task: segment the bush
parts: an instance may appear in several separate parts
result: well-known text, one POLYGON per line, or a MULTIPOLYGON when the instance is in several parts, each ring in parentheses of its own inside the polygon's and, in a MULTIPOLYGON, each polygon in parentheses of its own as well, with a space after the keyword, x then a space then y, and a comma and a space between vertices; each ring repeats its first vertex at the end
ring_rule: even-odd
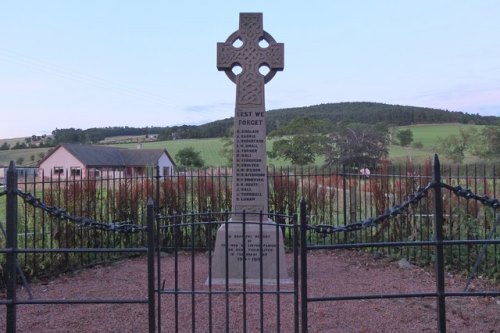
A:
POLYGON ((417 141, 413 143, 412 147, 418 149, 420 149, 424 147, 421 141, 417 141))
POLYGON ((200 157, 200 152, 196 152, 193 147, 188 147, 181 149, 175 156, 177 161, 180 166, 194 168, 200 168, 204 166, 205 164, 204 160, 200 157))

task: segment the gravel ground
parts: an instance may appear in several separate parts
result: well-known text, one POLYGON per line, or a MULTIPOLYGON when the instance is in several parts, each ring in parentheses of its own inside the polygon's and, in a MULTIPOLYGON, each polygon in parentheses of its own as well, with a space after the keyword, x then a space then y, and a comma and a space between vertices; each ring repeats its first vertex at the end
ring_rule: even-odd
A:
MULTIPOLYGON (((432 268, 422 268, 415 266, 401 268, 397 261, 377 259, 366 253, 350 251, 312 252, 308 257, 309 297, 335 296, 361 294, 432 292, 436 289, 432 268)), ((227 297, 215 293, 210 300, 208 294, 192 295, 188 293, 178 297, 177 304, 178 313, 177 322, 180 332, 208 332, 211 320, 213 332, 224 332, 227 324, 230 332, 242 332, 245 324, 249 333, 259 331, 262 324, 265 332, 292 332, 294 325, 294 297, 285 293, 278 299, 276 295, 268 294, 261 298, 250 293, 259 290, 259 286, 246 286, 249 293, 246 297, 236 293, 227 297), (226 324, 226 312, 230 316, 226 324), (247 320, 243 321, 245 311, 247 320)), ((437 332, 435 298, 410 298, 406 299, 317 302, 309 304, 309 332, 437 332)), ((147 304, 82 305, 18 305, 18 332, 147 332, 147 304)), ((35 299, 89 299, 93 298, 136 299, 146 299, 147 275, 146 259, 142 257, 103 266, 94 267, 46 281, 36 282, 32 287, 35 299)), ((447 298, 447 332, 500 332, 500 298, 486 297, 447 298)), ((180 253, 178 271, 180 288, 191 291, 193 286, 198 290, 207 291, 206 281, 208 269, 208 254, 199 253, 194 256, 180 253)), ((175 298, 167 293, 161 300, 162 332, 173 332, 175 328, 175 298)), ((167 290, 173 287, 174 261, 172 255, 164 255, 161 259, 162 279, 167 290)), ((446 274, 446 291, 461 291, 465 284, 465 276, 446 274)), ((473 290, 499 290, 500 286, 478 279, 473 282, 473 290)), ((5 331, 5 305, 0 312, 0 330, 5 331)), ((27 299, 27 292, 21 287, 18 292, 20 298, 27 299)), ((292 285, 280 285, 280 291, 291 291, 292 285)), ((291 272, 292 255, 287 255, 288 267, 291 272)), ((242 286, 230 286, 231 291, 240 291, 242 286)), ((275 291, 277 286, 266 286, 265 291, 275 291)), ((213 291, 224 290, 223 286, 214 286, 213 291)), ((0 294, 0 298, 5 298, 5 294, 0 294)))

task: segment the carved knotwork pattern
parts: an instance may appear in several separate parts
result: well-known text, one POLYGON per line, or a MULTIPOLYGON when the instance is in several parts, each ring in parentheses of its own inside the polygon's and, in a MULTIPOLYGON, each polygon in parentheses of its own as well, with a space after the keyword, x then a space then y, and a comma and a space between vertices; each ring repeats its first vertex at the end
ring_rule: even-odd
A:
POLYGON ((248 73, 240 77, 238 88, 238 103, 242 105, 259 105, 263 104, 264 90, 264 81, 262 75, 253 73, 248 73))
POLYGON ((262 20, 262 15, 258 14, 248 15, 242 15, 240 19, 240 33, 245 36, 241 36, 249 41, 254 41, 261 37, 263 31, 262 20))
POLYGON ((218 61, 219 63, 224 65, 225 68, 231 68, 231 65, 236 62, 237 52, 234 52, 234 50, 233 46, 224 44, 219 47, 218 57, 218 61))
MULTIPOLYGON (((231 35, 225 43, 219 43, 218 50, 218 66, 219 70, 225 70, 228 75, 237 85, 237 103, 243 105, 262 105, 264 102, 264 88, 265 80, 263 75, 259 72, 259 68, 263 65, 268 65, 272 73, 283 68, 283 45, 276 43, 272 37, 262 29, 262 14, 242 14, 240 18, 240 29, 231 35), (234 75, 228 72, 236 65, 240 65, 243 70, 235 82, 234 75), (236 49, 232 44, 239 38, 243 43, 242 47, 236 49), (268 42, 269 46, 265 48, 260 47, 258 43, 262 38, 268 42)), ((269 81, 273 74, 266 78, 269 81)))

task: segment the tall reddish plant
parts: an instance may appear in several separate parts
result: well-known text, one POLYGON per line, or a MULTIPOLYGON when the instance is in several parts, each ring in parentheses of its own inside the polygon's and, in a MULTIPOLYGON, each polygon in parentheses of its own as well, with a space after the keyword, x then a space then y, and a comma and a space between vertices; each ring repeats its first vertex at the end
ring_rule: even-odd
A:
POLYGON ((187 180, 186 176, 180 176, 175 178, 171 177, 167 177, 163 179, 160 183, 160 209, 162 209, 166 215, 170 215, 181 214, 186 212, 186 202, 187 184, 187 180))
POLYGON ((73 215, 84 216, 95 216, 96 210, 96 202, 97 192, 96 185, 94 180, 83 180, 81 181, 73 181, 69 182, 68 186, 64 188, 64 194, 65 200, 67 204, 67 208, 73 215))
POLYGON ((276 212, 287 214, 285 213, 289 212, 296 212, 296 206, 298 203, 298 183, 294 176, 290 177, 288 173, 279 172, 272 175, 270 187, 269 192, 269 201, 270 207, 276 212))
POLYGON ((115 210, 116 214, 115 219, 122 221, 123 220, 133 221, 137 223, 139 218, 139 212, 141 204, 141 187, 135 182, 130 178, 124 178, 119 182, 116 194, 115 200, 115 210))
POLYGON ((303 194, 307 200, 307 214, 309 215, 323 218, 329 208, 333 203, 337 190, 338 182, 343 180, 336 177, 324 176, 316 176, 312 177, 308 177, 302 184, 302 190, 303 194))
POLYGON ((379 215, 383 214, 389 206, 389 200, 390 190, 389 181, 389 177, 387 177, 390 165, 390 161, 386 160, 381 160, 379 166, 375 172, 378 176, 376 178, 372 177, 370 186, 374 201, 375 204, 376 214, 379 215))
POLYGON ((70 180, 62 182, 53 182, 49 188, 44 190, 43 201, 49 205, 64 208, 71 214, 77 216, 94 216, 96 210, 97 190, 96 185, 94 180, 70 180))
POLYGON ((197 178, 196 184, 193 184, 194 188, 194 194, 198 207, 198 211, 205 212, 209 210, 214 211, 219 211, 229 209, 230 205, 230 191, 228 191, 226 182, 221 182, 220 176, 214 178, 213 175, 205 173, 197 178))
MULTIPOLYGON (((49 205, 65 209, 70 215, 75 216, 95 217, 97 213, 97 190, 95 180, 89 179, 87 180, 73 179, 71 180, 53 182, 47 190, 44 190, 43 201, 49 205)), ((78 227, 72 223, 57 219, 54 231, 54 238, 61 246, 68 247, 77 246, 81 240, 81 235, 78 231, 78 227)))

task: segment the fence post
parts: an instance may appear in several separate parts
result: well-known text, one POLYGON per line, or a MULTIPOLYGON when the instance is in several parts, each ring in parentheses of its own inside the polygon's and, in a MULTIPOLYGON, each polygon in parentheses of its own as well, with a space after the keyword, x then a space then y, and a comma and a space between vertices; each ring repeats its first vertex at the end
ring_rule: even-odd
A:
POLYGON ((11 161, 7 173, 7 187, 6 220, 6 231, 7 235, 6 242, 6 247, 9 251, 6 255, 7 277, 6 285, 7 299, 9 302, 7 305, 7 313, 6 332, 16 332, 16 326, 17 316, 16 311, 17 301, 16 297, 17 273, 16 269, 17 257, 17 206, 18 202, 17 197, 17 173, 15 165, 13 161, 11 161))
POLYGON ((446 321, 445 298, 444 262, 443 243, 443 223, 444 219, 443 214, 443 201, 442 197, 441 174, 439 158, 437 154, 435 154, 433 162, 433 175, 434 197, 435 232, 436 250, 435 258, 436 274, 437 298, 438 320, 438 331, 441 333, 446 333, 446 321))
POLYGON ((295 293, 294 298, 294 333, 300 333, 299 318, 300 309, 299 286, 299 247, 298 249, 299 243, 299 236, 300 226, 297 213, 293 214, 293 257, 294 265, 293 263, 294 268, 293 272, 294 288, 295 293))
MULTIPOLYGON (((159 213, 160 205, 160 182, 161 178, 160 173, 160 167, 158 166, 156 166, 155 171, 156 173, 154 179, 155 177, 155 200, 154 202, 155 208, 157 211, 157 213, 159 213)), ((162 176, 167 177, 166 173, 162 176)))
POLYGON ((308 315, 307 274, 307 230, 306 207, 306 202, 304 198, 302 198, 300 204, 300 257, 301 263, 300 267, 301 271, 301 323, 302 333, 308 333, 308 315))
POLYGON ((148 249, 147 253, 148 271, 148 307, 149 329, 149 333, 154 333, 156 329, 155 322, 155 289, 154 283, 155 279, 154 256, 154 248, 155 250, 154 241, 154 206, 153 201, 150 196, 147 203, 147 239, 148 249))
MULTIPOLYGON (((342 164, 342 192, 343 198, 342 196, 343 208, 343 223, 345 226, 348 222, 347 221, 347 194, 346 189, 347 185, 346 174, 346 166, 342 164)), ((347 233, 343 233, 344 237, 344 243, 347 243, 347 233)))

